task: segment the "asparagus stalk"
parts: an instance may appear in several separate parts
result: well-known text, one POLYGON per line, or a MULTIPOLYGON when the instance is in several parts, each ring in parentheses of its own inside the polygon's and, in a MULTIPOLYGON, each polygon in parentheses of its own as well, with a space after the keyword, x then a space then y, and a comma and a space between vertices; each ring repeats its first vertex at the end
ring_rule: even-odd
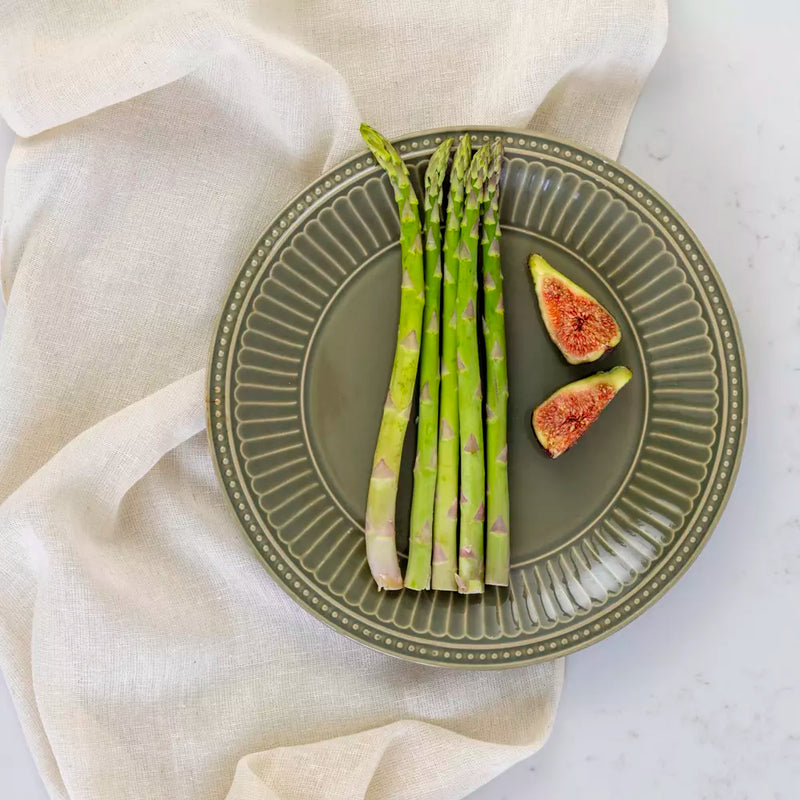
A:
POLYGON ((417 197, 411 185, 407 168, 390 142, 368 125, 361 124, 361 134, 377 161, 386 171, 393 186, 400 215, 402 280, 397 341, 389 387, 377 439, 366 507, 365 534, 368 564, 379 589, 396 590, 403 586, 396 549, 395 524, 396 499, 403 443, 410 414, 419 359, 424 301, 424 274, 422 241, 417 197))
POLYGON ((450 174, 443 253, 444 264, 441 323, 441 378, 438 450, 433 535, 432 589, 456 591, 458 536, 459 434, 456 302, 460 233, 465 191, 465 183, 471 156, 471 143, 469 134, 464 134, 456 150, 450 174))
POLYGON ((486 525, 486 584, 508 586, 510 554, 509 535, 508 447, 507 430, 508 377, 503 294, 503 279, 500 260, 500 248, 499 205, 503 147, 500 139, 495 139, 491 145, 486 191, 483 204, 483 235, 482 239, 484 306, 483 332, 486 361, 486 525))
POLYGON ((425 298, 420 363, 419 407, 417 429, 417 445, 410 524, 409 557, 404 584, 410 589, 421 590, 430 587, 434 498, 437 476, 437 433, 439 414, 440 365, 439 360, 440 320, 440 306, 442 275, 442 244, 441 223, 442 187, 448 164, 453 139, 446 139, 432 155, 425 176, 424 216, 425 220, 425 298))
POLYGON ((481 201, 483 196, 489 158, 489 144, 479 149, 472 160, 467 181, 468 195, 465 202, 461 226, 461 241, 459 247, 459 271, 457 283, 457 355, 461 458, 460 535, 459 550, 459 571, 456 579, 459 591, 463 593, 477 593, 483 591, 484 572, 485 473, 481 375, 477 328, 478 264, 481 201))

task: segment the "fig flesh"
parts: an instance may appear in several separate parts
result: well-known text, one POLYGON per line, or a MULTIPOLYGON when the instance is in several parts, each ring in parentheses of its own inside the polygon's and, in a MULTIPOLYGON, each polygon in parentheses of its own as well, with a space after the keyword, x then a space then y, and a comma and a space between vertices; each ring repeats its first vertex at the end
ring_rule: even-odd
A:
POLYGON ((620 328, 611 313, 585 290, 549 265, 547 261, 538 254, 532 254, 529 260, 529 266, 533 279, 541 313, 549 335, 570 365, 595 361, 618 344, 621 338, 620 328))
POLYGON ((555 392, 535 409, 532 416, 533 429, 537 438, 550 457, 556 458, 575 444, 598 417, 601 412, 623 386, 630 380, 632 373, 627 367, 618 366, 607 372, 600 372, 588 377, 568 384, 555 392))

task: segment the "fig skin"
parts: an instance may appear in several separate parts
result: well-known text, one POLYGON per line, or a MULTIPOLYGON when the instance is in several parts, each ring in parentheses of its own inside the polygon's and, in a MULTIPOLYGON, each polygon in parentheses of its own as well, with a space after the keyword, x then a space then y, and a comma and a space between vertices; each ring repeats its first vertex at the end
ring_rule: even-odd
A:
POLYGON ((534 410, 532 417, 533 430, 543 449, 553 458, 558 457, 576 443, 596 420, 602 411, 633 375, 627 367, 618 366, 606 372, 601 372, 568 384, 557 390, 534 410))
POLYGON ((570 365, 596 361, 621 341, 621 331, 615 319, 605 307, 581 287, 556 270, 541 256, 534 253, 529 257, 529 268, 533 279, 541 314, 549 336, 570 365))

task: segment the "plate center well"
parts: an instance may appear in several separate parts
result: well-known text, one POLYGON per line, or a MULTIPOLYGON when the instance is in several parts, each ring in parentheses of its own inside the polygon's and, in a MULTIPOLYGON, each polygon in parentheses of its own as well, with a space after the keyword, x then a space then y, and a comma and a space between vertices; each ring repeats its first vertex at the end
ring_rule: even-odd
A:
MULTIPOLYGON (((542 557, 572 541, 604 511, 625 482, 639 447, 646 416, 646 386, 635 336, 615 296, 599 276, 574 255, 538 235, 506 228, 501 242, 509 358, 509 472, 511 499, 512 563, 519 564, 542 557), (624 335, 619 348, 598 362, 577 367, 568 365, 548 338, 542 323, 527 266, 528 255, 534 250, 596 297, 617 319, 624 335), (635 376, 573 449, 554 461, 545 455, 534 436, 529 422, 533 408, 563 384, 619 364, 630 366, 635 376)), ((356 524, 363 527, 366 495, 374 447, 394 351, 399 297, 399 247, 392 247, 369 260, 354 274, 324 312, 310 350, 304 384, 304 421, 317 466, 337 501, 356 524)), ((411 495, 411 472, 415 443, 413 416, 406 442, 397 513, 398 545, 405 550, 411 495)))

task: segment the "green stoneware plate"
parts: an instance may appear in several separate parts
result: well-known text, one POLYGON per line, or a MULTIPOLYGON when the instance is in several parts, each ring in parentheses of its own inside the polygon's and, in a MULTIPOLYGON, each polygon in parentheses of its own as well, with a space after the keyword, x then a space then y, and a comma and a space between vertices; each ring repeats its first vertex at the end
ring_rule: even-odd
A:
MULTIPOLYGON (((731 490, 745 434, 746 392, 742 348, 734 315, 719 277, 692 231, 656 193, 622 166, 574 144, 526 132, 482 128, 469 131, 476 146, 500 134, 506 149, 501 215, 510 380, 509 422, 512 559, 511 586, 467 597, 445 592, 377 592, 366 563, 363 524, 372 454, 393 356, 400 284, 399 223, 389 181, 367 153, 361 153, 322 177, 295 198, 271 224, 232 283, 213 342, 209 375, 209 432, 220 479, 234 514, 276 581, 301 605, 342 633, 384 652, 430 664, 477 668, 510 667, 560 656, 592 643, 625 625, 664 593, 686 569, 708 537, 731 490), (617 318, 624 334, 620 346, 595 365, 569 366, 546 337, 526 266, 534 250, 600 300, 617 318), (552 462, 531 434, 531 409, 562 384, 620 363, 632 368, 633 378, 574 449, 552 462)), ((461 130, 441 130, 409 135, 395 142, 418 185, 431 152, 445 136, 459 137, 461 130)), ((407 439, 397 518, 399 548, 406 549, 414 425, 407 439)))

